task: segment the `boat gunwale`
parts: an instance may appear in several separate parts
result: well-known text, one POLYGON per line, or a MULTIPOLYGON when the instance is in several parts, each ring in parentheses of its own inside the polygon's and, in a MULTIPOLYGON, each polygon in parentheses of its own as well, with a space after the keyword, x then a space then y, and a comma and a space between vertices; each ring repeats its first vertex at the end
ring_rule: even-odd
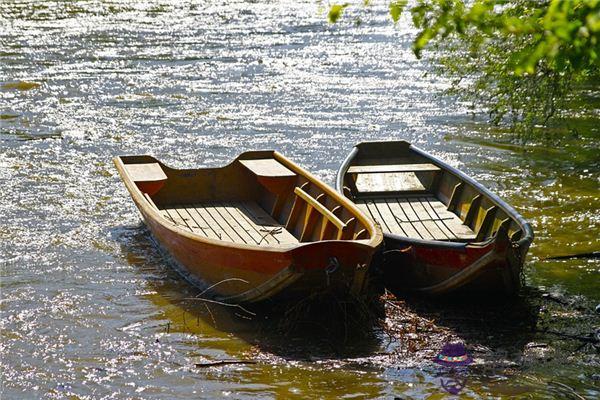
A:
MULTIPOLYGON (((534 238, 534 233, 530 223, 516 210, 497 195, 473 178, 460 170, 448 164, 405 140, 393 140, 391 141, 371 141, 361 142, 355 145, 352 150, 344 160, 338 170, 336 178, 336 189, 345 197, 343 193, 344 179, 349 167, 360 151, 359 146, 366 144, 383 143, 405 143, 409 145, 408 150, 426 158, 434 164, 458 178, 473 186, 477 190, 487 196, 489 200, 500 208, 516 222, 524 232, 524 236, 515 242, 519 247, 530 245, 534 238)), ((387 234, 386 232, 385 237, 410 243, 440 247, 465 247, 468 245, 484 245, 496 240, 497 234, 483 241, 468 241, 464 242, 450 241, 431 240, 412 238, 395 234, 387 234)))
POLYGON ((358 246, 365 246, 375 249, 383 242, 383 234, 379 227, 367 217, 363 213, 351 200, 340 194, 333 188, 321 181, 308 171, 293 162, 275 150, 256 150, 243 152, 227 164, 217 167, 182 169, 172 168, 151 155, 120 155, 113 158, 113 162, 122 180, 141 213, 149 217, 155 222, 177 235, 185 237, 194 241, 222 247, 265 252, 287 254, 299 248, 323 242, 342 242, 358 246), (365 227, 370 235, 369 239, 321 240, 310 242, 301 242, 275 246, 242 243, 225 241, 211 238, 188 231, 168 221, 144 197, 142 192, 131 178, 125 167, 122 157, 146 157, 155 161, 162 167, 172 171, 205 171, 231 168, 238 161, 249 155, 258 155, 267 153, 288 168, 301 175, 316 185, 327 194, 339 202, 353 214, 365 227))

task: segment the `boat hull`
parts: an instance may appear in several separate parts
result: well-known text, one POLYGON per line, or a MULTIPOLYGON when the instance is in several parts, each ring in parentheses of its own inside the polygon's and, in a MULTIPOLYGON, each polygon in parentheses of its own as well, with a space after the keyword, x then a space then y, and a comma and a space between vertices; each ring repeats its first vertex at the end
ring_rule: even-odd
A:
POLYGON ((333 290, 342 292, 362 293, 367 282, 366 269, 370 264, 374 251, 372 247, 358 243, 337 241, 308 243, 286 251, 279 251, 242 248, 225 248, 217 244, 200 241, 180 235, 142 212, 143 218, 156 241, 169 253, 179 266, 178 270, 189 282, 202 289, 210 288, 207 294, 225 301, 236 302, 254 302, 276 297, 282 299, 301 297, 317 291, 333 290))
POLYGON ((439 295, 456 292, 503 293, 507 295, 514 295, 520 290, 522 283, 521 274, 525 249, 510 246, 507 240, 503 243, 495 242, 480 245, 458 244, 436 244, 413 242, 394 236, 384 236, 385 246, 379 268, 383 275, 383 281, 391 291, 410 291, 430 295, 439 295))
POLYGON ((298 298, 322 291, 337 291, 359 295, 364 293, 367 285, 367 269, 383 238, 380 230, 349 201, 306 171, 275 151, 246 152, 225 167, 190 170, 174 170, 150 156, 124 156, 115 158, 115 164, 135 204, 156 241, 174 260, 176 269, 189 281, 203 290, 202 295, 233 303, 257 302, 275 298, 298 298))
POLYGON ((339 168, 336 183, 336 190, 358 203, 368 201, 366 207, 377 222, 390 228, 397 227, 406 231, 420 229, 418 234, 425 232, 433 236, 442 229, 442 236, 427 239, 405 236, 384 230, 384 244, 381 255, 375 258, 382 261, 375 270, 382 272, 384 286, 392 290, 437 295, 459 292, 500 293, 514 296, 521 287, 523 262, 533 238, 533 232, 529 223, 510 206, 474 179, 405 141, 390 142, 368 142, 357 145, 339 168), (401 180, 394 181, 384 175, 389 172, 414 174, 412 185, 414 192, 405 194, 393 185, 401 180), (358 187, 356 175, 360 174, 381 175, 380 181, 372 177, 368 182, 374 187, 379 185, 379 191, 365 195, 358 187), (423 211, 416 217, 409 213, 423 211), (377 206, 383 201, 384 207, 377 206), (402 195, 407 197, 401 202, 402 195))

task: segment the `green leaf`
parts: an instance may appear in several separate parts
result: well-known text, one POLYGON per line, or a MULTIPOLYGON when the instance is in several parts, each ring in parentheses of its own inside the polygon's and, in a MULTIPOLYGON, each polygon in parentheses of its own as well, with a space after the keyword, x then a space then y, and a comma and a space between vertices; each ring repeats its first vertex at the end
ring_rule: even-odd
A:
POLYGON ((330 9, 328 14, 328 18, 331 23, 335 23, 341 16, 343 12, 343 10, 350 4, 346 3, 341 5, 337 4, 332 5, 330 9))
POLYGON ((389 6, 390 14, 394 23, 397 23, 403 11, 407 4, 407 0, 395 0, 397 1, 392 1, 389 6))

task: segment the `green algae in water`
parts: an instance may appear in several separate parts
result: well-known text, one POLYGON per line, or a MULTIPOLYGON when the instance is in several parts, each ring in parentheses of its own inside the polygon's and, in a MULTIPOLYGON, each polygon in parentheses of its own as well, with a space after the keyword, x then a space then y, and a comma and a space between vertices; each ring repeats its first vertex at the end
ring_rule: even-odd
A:
POLYGON ((28 81, 18 81, 14 82, 7 82, 0 85, 0 88, 4 90, 13 90, 26 91, 38 88, 42 85, 41 84, 36 82, 28 81))

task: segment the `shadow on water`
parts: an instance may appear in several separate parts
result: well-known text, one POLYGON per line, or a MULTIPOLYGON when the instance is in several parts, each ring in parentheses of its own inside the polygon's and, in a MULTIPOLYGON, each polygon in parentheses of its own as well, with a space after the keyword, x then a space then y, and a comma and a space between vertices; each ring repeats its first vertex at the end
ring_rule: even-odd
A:
POLYGON ((375 295, 371 304, 351 303, 329 297, 291 304, 265 303, 259 305, 227 306, 198 298, 202 292, 183 279, 173 268, 174 263, 160 251, 145 226, 114 229, 114 237, 120 244, 124 257, 144 275, 153 294, 145 296, 166 313, 167 324, 166 331, 217 336, 234 336, 245 343, 239 349, 227 348, 225 352, 243 358, 252 357, 262 361, 308 361, 321 360, 351 362, 360 359, 365 363, 383 367, 403 365, 426 365, 448 341, 463 341, 482 365, 503 368, 521 368, 531 362, 549 361, 558 357, 557 352, 575 351, 597 322, 590 306, 557 293, 526 287, 518 298, 508 299, 478 297, 476 301, 470 296, 429 299, 388 293, 375 295))
POLYGON ((158 307, 179 309, 179 316, 168 316, 172 320, 168 330, 179 330, 189 333, 200 333, 206 328, 226 334, 232 334, 262 353, 268 353, 286 360, 308 361, 318 359, 344 359, 370 356, 377 353, 382 345, 377 333, 377 320, 384 312, 380 302, 367 303, 344 298, 339 298, 331 294, 312 296, 292 303, 275 300, 245 305, 228 305, 202 295, 203 291, 190 284, 176 272, 177 264, 171 257, 161 251, 144 224, 133 227, 114 229, 113 234, 129 264, 138 268, 143 273, 155 295, 148 296, 158 307))
POLYGON ((402 298, 408 309, 423 318, 435 321, 437 328, 448 329, 456 339, 464 342, 484 359, 497 362, 500 356, 513 361, 522 358, 524 346, 534 339, 540 316, 540 306, 539 297, 528 288, 521 295, 512 299, 478 297, 474 298, 467 295, 437 298, 407 297, 397 294, 398 298, 402 298))

